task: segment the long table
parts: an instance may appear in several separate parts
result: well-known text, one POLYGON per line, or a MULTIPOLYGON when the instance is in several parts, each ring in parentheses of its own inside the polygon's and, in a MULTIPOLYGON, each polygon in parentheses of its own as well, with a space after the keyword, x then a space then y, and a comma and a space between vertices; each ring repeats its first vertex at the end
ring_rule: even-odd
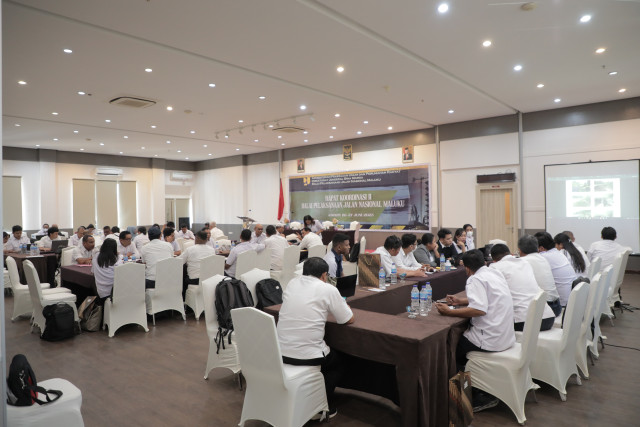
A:
POLYGON ((61 286, 65 287, 71 290, 77 297, 76 301, 78 305, 88 296, 97 296, 97 290, 93 273, 91 271, 91 266, 70 265, 61 267, 61 286))
MULTIPOLYGON (((419 281, 407 279, 404 283, 393 285, 383 292, 375 292, 362 288, 357 289, 355 295, 347 300, 353 311, 356 322, 350 325, 338 325, 331 317, 325 327, 325 340, 329 346, 351 356, 348 372, 340 386, 386 397, 398 404, 402 414, 402 425, 406 427, 425 426, 439 427, 448 425, 448 379, 455 374, 455 350, 460 335, 466 328, 468 321, 464 319, 440 316, 434 308, 427 317, 408 318, 406 307, 410 302, 410 292, 413 284, 429 281, 433 289, 434 300, 463 291, 466 281, 464 269, 448 272, 439 272, 419 281)), ((270 314, 278 315, 280 305, 266 308, 270 314)))
POLYGON ((41 283, 49 283, 51 288, 56 286, 55 277, 58 259, 56 254, 52 253, 42 253, 38 256, 32 256, 28 254, 10 253, 5 256, 10 256, 15 259, 21 284, 27 284, 22 263, 27 259, 32 262, 38 274, 39 279, 41 283))

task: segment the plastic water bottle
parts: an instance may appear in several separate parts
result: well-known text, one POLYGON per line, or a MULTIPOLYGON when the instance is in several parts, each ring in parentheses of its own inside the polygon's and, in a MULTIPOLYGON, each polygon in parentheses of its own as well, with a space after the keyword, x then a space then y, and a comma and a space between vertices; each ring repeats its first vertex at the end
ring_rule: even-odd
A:
POLYGON ((395 263, 392 263, 390 278, 390 284, 395 285, 393 284, 397 284, 397 268, 395 263))
POLYGON ((131 256, 131 261, 135 263, 136 261, 136 256, 134 255, 131 256))
POLYGON ((128 258, 126 254, 124 255, 123 256, 123 261, 124 263, 128 262, 128 258))
POLYGON ((385 289, 386 274, 384 268, 385 267, 381 267, 379 273, 379 288, 381 289, 385 289))
POLYGON ((38 246, 36 244, 35 247, 35 255, 38 256, 40 255, 40 250, 38 246))
POLYGON ((34 244, 32 244, 30 250, 30 254, 31 256, 35 256, 36 255, 35 252, 35 248, 38 246, 34 244))
POLYGON ((427 291, 426 286, 427 285, 423 286, 419 293, 419 312, 420 316, 428 316, 427 301, 428 296, 427 291))
POLYGON ((25 254, 26 252, 26 244, 21 244, 20 247, 20 252, 21 254, 25 254))
POLYGON ((441 271, 444 266, 445 264, 445 257, 443 253, 440 256, 440 263, 441 271))
POLYGON ((217 241, 215 241, 214 247, 216 255, 217 254, 219 253, 219 242, 217 241))
POLYGON ((415 318, 418 312, 420 304, 420 293, 418 289, 417 284, 414 284, 411 291, 411 302, 409 318, 415 318))
POLYGON ((447 260, 445 264, 445 271, 450 271, 451 269, 451 264, 450 260, 447 260))
POLYGON ((231 248, 234 248, 236 246, 235 241, 231 241, 231 248))
POLYGON ((426 289, 427 297, 426 302, 426 306, 427 312, 431 311, 432 307, 432 288, 430 284, 430 282, 427 282, 423 289, 426 289))

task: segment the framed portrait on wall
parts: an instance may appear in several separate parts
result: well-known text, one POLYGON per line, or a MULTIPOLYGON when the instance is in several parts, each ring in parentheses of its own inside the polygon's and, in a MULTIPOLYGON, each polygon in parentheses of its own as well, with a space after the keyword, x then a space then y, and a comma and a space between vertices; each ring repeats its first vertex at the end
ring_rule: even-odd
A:
POLYGON ((300 173, 304 173, 305 171, 305 159, 303 158, 299 159, 297 159, 297 172, 300 173))
POLYGON ((403 146, 402 149, 402 163, 413 163, 414 161, 414 146, 410 145, 411 146, 403 146))
POLYGON ((346 145, 343 145, 343 160, 352 160, 352 145, 350 144, 346 145))

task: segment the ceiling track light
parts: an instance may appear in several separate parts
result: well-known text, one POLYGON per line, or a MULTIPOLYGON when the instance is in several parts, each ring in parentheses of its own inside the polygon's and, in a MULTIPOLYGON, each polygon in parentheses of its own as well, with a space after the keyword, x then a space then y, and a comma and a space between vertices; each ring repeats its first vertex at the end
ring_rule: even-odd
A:
POLYGON ((297 124, 297 120, 305 117, 309 117, 312 121, 316 121, 312 113, 307 113, 286 117, 282 117, 270 121, 247 124, 242 123, 242 126, 235 127, 224 130, 215 131, 216 139, 218 139, 219 133, 224 133, 227 139, 230 132, 238 131, 238 133, 242 135, 244 131, 251 127, 251 132, 255 132, 255 128, 258 126, 262 126, 264 130, 272 129, 275 127, 280 127, 280 121, 286 121, 291 120, 293 124, 297 124))

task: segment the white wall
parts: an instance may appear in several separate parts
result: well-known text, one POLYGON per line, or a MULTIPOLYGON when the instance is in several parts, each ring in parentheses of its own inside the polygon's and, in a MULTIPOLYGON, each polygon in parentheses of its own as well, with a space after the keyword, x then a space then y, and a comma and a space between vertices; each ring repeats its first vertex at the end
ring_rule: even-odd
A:
POLYGON ((194 222, 204 222, 213 220, 221 224, 238 224, 242 222, 236 216, 242 216, 247 214, 243 202, 244 179, 242 165, 233 167, 209 170, 197 172, 192 198, 194 209, 194 222))

